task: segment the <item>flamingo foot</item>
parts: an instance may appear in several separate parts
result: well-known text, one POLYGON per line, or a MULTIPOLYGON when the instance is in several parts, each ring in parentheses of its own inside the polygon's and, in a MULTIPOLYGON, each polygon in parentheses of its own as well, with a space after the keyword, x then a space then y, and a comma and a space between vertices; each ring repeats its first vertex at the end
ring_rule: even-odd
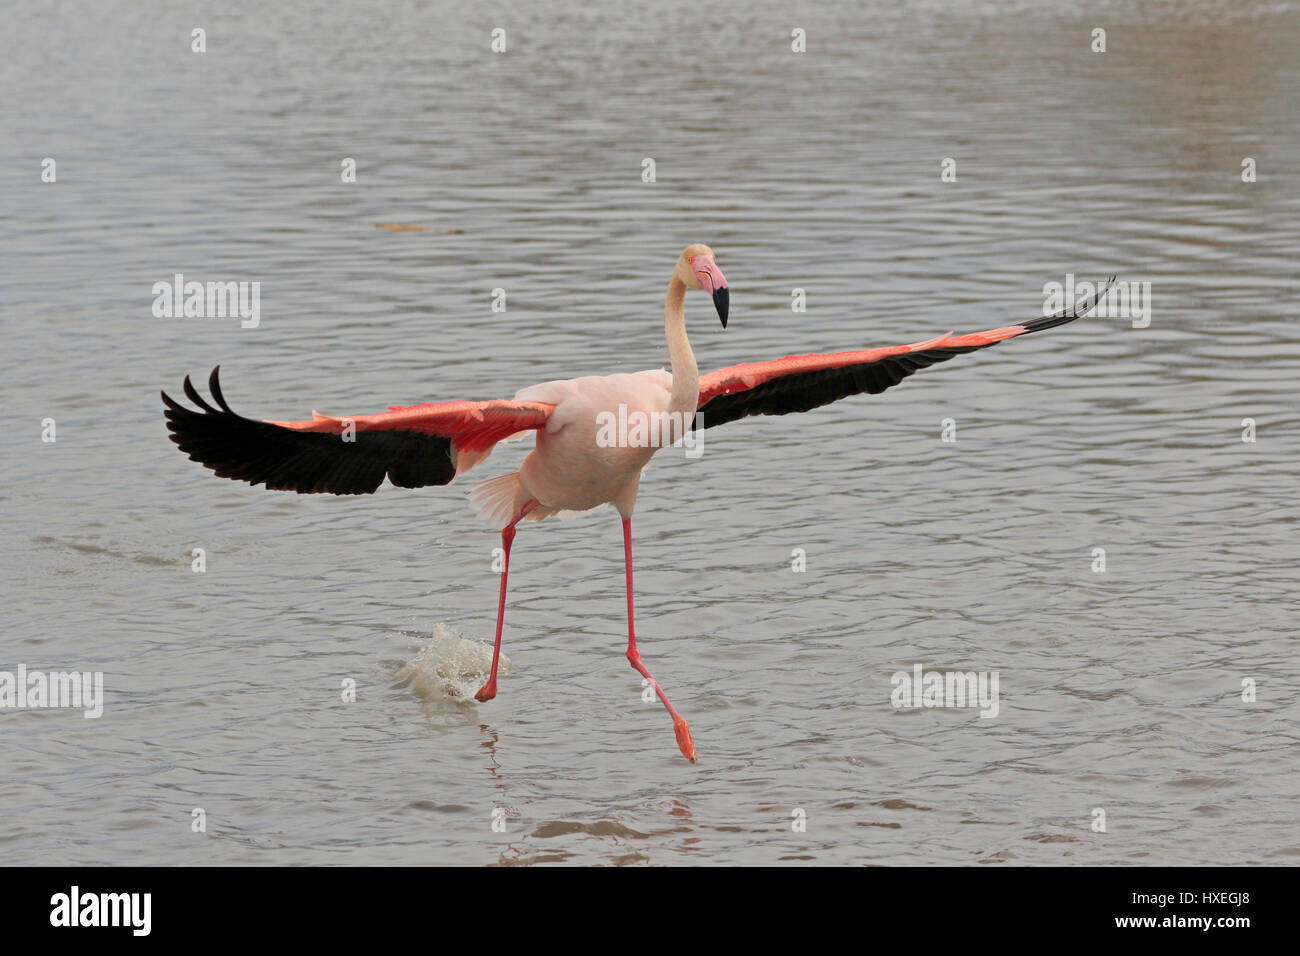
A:
POLYGON ((486 702, 494 699, 497 693, 497 687, 495 677, 492 677, 473 697, 480 702, 486 702))
POLYGON ((674 730, 679 748, 684 756, 693 763, 698 759, 687 721, 678 716, 674 722, 674 730))

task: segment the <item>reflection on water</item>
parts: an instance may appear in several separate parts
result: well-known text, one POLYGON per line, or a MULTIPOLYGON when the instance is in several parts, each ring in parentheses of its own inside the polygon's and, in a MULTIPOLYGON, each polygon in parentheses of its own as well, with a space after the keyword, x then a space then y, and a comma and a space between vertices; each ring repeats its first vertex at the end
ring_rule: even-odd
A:
MULTIPOLYGON (((273 863, 773 863, 1294 863, 1296 518, 1297 224, 1296 5, 958 2, 931 3, 715 4, 716 30, 695 30, 692 5, 394 3, 375 13, 280 4, 240 4, 202 25, 187 4, 30 7, 10 11, 0 64, 6 100, 0 141, 3 335, 6 628, 0 665, 105 671, 108 700, 101 721, 59 711, 8 712, 0 723, 0 841, 10 862, 273 863), (732 285, 731 328, 688 315, 702 369, 790 354, 900 343, 1034 316, 1046 282, 1110 274, 1152 284, 1151 325, 1092 319, 927 370, 890 392, 791 417, 735 423, 711 433, 699 460, 663 455, 646 475, 636 520, 641 651, 693 728, 702 762, 689 766, 625 660, 620 528, 611 512, 523 529, 514 548, 505 648, 515 665, 488 706, 437 697, 393 676, 448 634, 491 650, 497 540, 468 514, 461 486, 339 500, 271 494, 211 478, 166 441, 157 391, 218 364, 235 410, 271 419, 364 412, 425 400, 506 396, 532 381, 663 366, 662 293, 676 253, 689 241, 709 242, 732 285), (913 666, 1000 672, 1000 715, 890 707, 890 674, 913 666), (153 318, 151 286, 180 272, 200 280, 261 282, 261 321, 153 318), (209 833, 189 833, 192 808, 206 808, 209 833), (207 53, 188 51, 194 26, 207 27, 207 53), (488 49, 496 25, 507 29, 508 53, 488 49), (807 31, 807 54, 789 51, 793 28, 807 31), (1107 29, 1107 53, 1089 50, 1094 27, 1107 29), (44 157, 57 160, 57 183, 39 181, 44 157), (490 311, 492 289, 507 290, 508 312, 490 311), (1242 159, 1256 160, 1258 182, 1241 182, 1242 159)), ((514 470, 527 446, 499 447, 481 475, 514 470)))

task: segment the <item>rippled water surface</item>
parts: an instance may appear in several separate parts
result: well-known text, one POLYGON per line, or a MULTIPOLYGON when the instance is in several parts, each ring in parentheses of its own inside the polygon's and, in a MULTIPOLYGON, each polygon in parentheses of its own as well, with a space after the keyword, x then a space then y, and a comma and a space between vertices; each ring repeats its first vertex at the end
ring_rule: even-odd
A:
MULTIPOLYGON (((68 710, 0 710, 0 856, 7 862, 208 864, 625 863, 1297 863, 1297 458, 1300 16, 1294 3, 828 3, 656 4, 37 4, 10 9, 0 49, 0 270, 4 618, 0 668, 102 670, 108 695, 99 721, 68 710), (226 396, 243 414, 280 419, 377 411, 393 403, 507 396, 536 380, 664 366, 662 294, 677 253, 694 240, 712 244, 732 286, 731 327, 722 332, 701 296, 687 302, 700 368, 1001 326, 1042 313, 1044 283, 1114 273, 1152 286, 1150 325, 1097 317, 934 367, 880 396, 710 430, 700 459, 662 453, 645 476, 635 523, 641 651, 693 728, 701 761, 689 765, 625 659, 621 532, 614 511, 524 527, 515 544, 500 696, 486 706, 467 701, 490 651, 498 578, 490 566, 497 537, 466 510, 471 483, 355 498, 291 496, 215 479, 167 441, 157 392, 221 363, 226 396), (915 665, 999 672, 1000 713, 892 707, 891 674, 915 665), (260 281, 262 321, 154 318, 152 285, 179 272, 198 280, 260 281), (192 28, 207 30, 207 53, 190 52, 192 28), (507 53, 490 52, 493 27, 506 29, 507 53), (57 183, 39 181, 43 158, 56 159, 57 183), (343 158, 356 159, 357 183, 340 182, 343 158), (1107 30, 1107 53, 1090 51, 1093 28, 1107 30), (790 51, 792 29, 807 31, 807 53, 790 51)), ((531 442, 501 447, 470 479, 513 471, 531 442)))

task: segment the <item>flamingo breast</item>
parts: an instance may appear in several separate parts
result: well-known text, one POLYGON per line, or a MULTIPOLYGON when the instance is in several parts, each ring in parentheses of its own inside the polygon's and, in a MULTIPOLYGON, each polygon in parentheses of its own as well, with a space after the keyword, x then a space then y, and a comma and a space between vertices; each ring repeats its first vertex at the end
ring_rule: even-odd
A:
POLYGON ((518 400, 551 402, 556 406, 545 429, 537 432, 537 445, 519 471, 523 485, 545 508, 582 512, 609 502, 630 510, 642 470, 659 446, 643 439, 635 424, 648 421, 668 411, 672 375, 662 369, 653 371, 547 382, 519 391, 518 400))

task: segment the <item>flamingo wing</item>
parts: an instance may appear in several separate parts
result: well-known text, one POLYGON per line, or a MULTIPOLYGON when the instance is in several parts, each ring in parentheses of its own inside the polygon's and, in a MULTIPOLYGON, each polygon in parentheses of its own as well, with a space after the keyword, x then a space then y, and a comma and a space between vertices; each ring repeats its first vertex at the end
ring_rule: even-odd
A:
POLYGON ((344 418, 315 415, 311 421, 293 422, 258 421, 234 414, 221 393, 218 367, 210 374, 209 389, 217 408, 205 401, 186 376, 183 391, 199 410, 188 408, 162 392, 170 437, 184 452, 222 477, 300 493, 372 494, 387 476, 394 485, 407 488, 446 484, 488 456, 496 442, 520 432, 544 427, 554 405, 530 401, 458 401, 391 408, 388 412, 344 418))
POLYGON ((917 371, 961 354, 990 346, 1010 338, 1063 325, 1087 314, 1108 291, 1116 279, 1113 275, 1093 295, 1060 312, 1012 326, 959 336, 950 334, 910 345, 826 354, 792 356, 765 362, 742 364, 705 375, 701 378, 696 427, 710 427, 754 415, 780 415, 806 411, 859 393, 878 394, 917 371))

